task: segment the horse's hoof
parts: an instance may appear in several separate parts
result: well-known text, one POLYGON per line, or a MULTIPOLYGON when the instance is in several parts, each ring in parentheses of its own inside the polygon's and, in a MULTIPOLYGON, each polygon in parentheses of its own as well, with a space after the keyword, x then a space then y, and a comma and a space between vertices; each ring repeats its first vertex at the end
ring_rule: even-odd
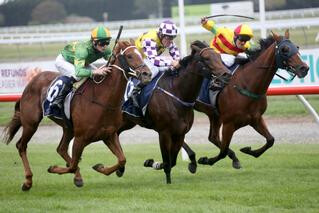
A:
POLYGON ((47 171, 50 173, 55 173, 54 170, 54 169, 58 167, 55 165, 54 166, 50 166, 47 171))
POLYGON ((202 157, 198 159, 198 163, 200 164, 207 165, 208 161, 208 158, 206 157, 202 157))
POLYGON ((104 165, 102 164, 97 164, 91 168, 95 169, 94 170, 98 171, 103 168, 104 168, 104 165))
POLYGON ((238 169, 242 168, 240 162, 238 161, 233 161, 232 164, 233 168, 238 169))
POLYGON ((240 150, 240 151, 247 154, 251 154, 251 147, 245 147, 241 149, 240 150))
POLYGON ((207 164, 211 166, 213 166, 216 161, 212 158, 210 158, 207 160, 207 164))
POLYGON ((80 179, 74 178, 74 182, 75 186, 80 187, 82 187, 84 184, 82 179, 80 179))
POLYGON ((195 174, 197 169, 197 164, 195 163, 189 163, 188 168, 189 172, 193 174, 195 174))
POLYGON ((29 185, 25 184, 27 183, 23 183, 22 188, 21 186, 22 191, 29 191, 31 189, 32 185, 33 184, 29 185))
POLYGON ((125 171, 125 167, 121 167, 123 168, 119 168, 116 172, 116 174, 118 177, 122 177, 125 171))
POLYGON ((145 159, 144 166, 145 167, 152 167, 152 166, 154 162, 154 160, 152 159, 147 159, 146 161, 145 159))

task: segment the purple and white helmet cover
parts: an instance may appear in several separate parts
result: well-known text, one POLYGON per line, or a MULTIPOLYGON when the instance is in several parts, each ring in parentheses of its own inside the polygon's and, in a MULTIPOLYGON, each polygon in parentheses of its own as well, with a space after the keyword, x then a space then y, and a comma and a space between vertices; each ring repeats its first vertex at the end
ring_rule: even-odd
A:
POLYGON ((176 26, 172 21, 168 20, 165 21, 161 23, 159 28, 159 32, 163 34, 163 35, 174 36, 174 37, 177 36, 178 31, 176 26))

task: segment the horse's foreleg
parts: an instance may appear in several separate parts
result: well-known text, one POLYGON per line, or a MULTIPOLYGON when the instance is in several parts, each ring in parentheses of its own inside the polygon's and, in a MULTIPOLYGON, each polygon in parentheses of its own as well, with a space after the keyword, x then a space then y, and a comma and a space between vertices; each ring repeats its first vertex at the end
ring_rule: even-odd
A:
POLYGON ((166 182, 167 184, 171 184, 171 153, 170 149, 172 148, 172 142, 171 135, 167 132, 161 131, 163 132, 159 132, 160 147, 163 161, 163 166, 166 177, 166 182))
MULTIPOLYGON (((121 126, 117 132, 118 136, 124 131, 131 129, 136 126, 136 124, 128 119, 124 116, 123 117, 123 118, 121 126)), ((116 171, 116 175, 119 177, 122 177, 125 171, 125 166, 123 166, 119 168, 120 169, 116 171)))
POLYGON ((196 155, 194 151, 187 145, 185 141, 184 142, 182 146, 184 150, 185 150, 188 155, 191 162, 189 163, 188 168, 189 171, 194 174, 195 173, 196 173, 197 168, 196 155))
MULTIPOLYGON (((210 142, 211 142, 216 146, 219 148, 220 148, 220 140, 219 133, 221 125, 221 123, 218 118, 219 117, 213 116, 215 117, 209 117, 210 123, 210 133, 208 138, 210 142)), ((233 168, 238 169, 242 168, 241 167, 240 162, 235 153, 232 149, 229 148, 228 150, 228 154, 227 154, 230 159, 232 159, 232 164, 233 168)))
POLYGON ((50 166, 47 172, 61 174, 72 173, 76 173, 76 172, 78 169, 78 164, 80 160, 83 150, 87 144, 84 143, 84 141, 80 140, 77 138, 75 138, 74 141, 72 149, 72 157, 70 165, 68 167, 50 166))
POLYGON ((257 158, 258 157, 263 154, 266 150, 273 146, 274 142, 274 138, 270 133, 267 127, 263 118, 261 117, 260 119, 251 125, 257 132, 266 138, 266 144, 260 148, 255 150, 252 150, 251 147, 245 147, 241 149, 242 152, 253 156, 257 158))
MULTIPOLYGON (((71 157, 69 156, 67 151, 69 146, 70 142, 74 136, 72 130, 68 128, 63 128, 63 135, 60 142, 58 148, 57 146, 57 151, 62 158, 66 161, 67 165, 67 167, 70 166, 71 162, 71 157)), ((75 173, 74 180, 74 184, 78 187, 82 187, 83 185, 83 180, 80 173, 80 169, 79 167, 75 173)))
MULTIPOLYGON (((118 170, 118 172, 125 168, 126 159, 122 150, 117 133, 115 132, 110 138, 109 140, 103 140, 106 145, 107 145, 114 155, 116 155, 117 159, 118 159, 118 163, 110 167, 105 167, 101 164, 96 164, 94 167, 93 165, 93 169, 103 174, 108 175, 112 174, 113 172, 118 170)), ((120 175, 118 174, 117 174, 118 176, 120 175)), ((124 169, 123 172, 124 174, 124 169)))
POLYGON ((208 165, 212 165, 214 164, 221 159, 225 158, 227 156, 230 142, 231 142, 232 137, 235 130, 234 126, 231 124, 224 124, 222 128, 222 138, 220 146, 220 153, 215 157, 207 159, 207 163, 208 165))

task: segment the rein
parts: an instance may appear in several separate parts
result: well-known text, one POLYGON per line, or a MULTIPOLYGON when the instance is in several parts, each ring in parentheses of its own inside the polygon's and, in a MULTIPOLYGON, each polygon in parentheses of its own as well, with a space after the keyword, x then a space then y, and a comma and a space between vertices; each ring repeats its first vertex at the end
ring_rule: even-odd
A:
MULTIPOLYGON (((108 66, 114 67, 121 71, 122 71, 123 74, 126 80, 128 80, 128 75, 139 78, 138 77, 140 76, 140 72, 138 75, 136 70, 141 67, 143 67, 146 65, 143 63, 135 68, 133 69, 128 65, 125 59, 120 57, 125 57, 124 54, 127 50, 131 48, 136 48, 137 50, 136 46, 132 46, 134 45, 126 47, 124 50, 121 49, 119 54, 115 56, 115 58, 119 58, 121 66, 124 66, 124 69, 117 65, 113 64, 112 64, 108 66)), ((104 81, 104 80, 106 76, 104 74, 100 81, 96 81, 94 78, 94 75, 93 78, 92 77, 94 83, 99 84, 104 81)))
MULTIPOLYGON (((123 74, 126 80, 128 80, 129 76, 132 76, 138 78, 141 74, 141 72, 137 72, 137 68, 138 69, 145 66, 147 66, 143 63, 135 68, 132 69, 130 65, 127 62, 125 58, 125 52, 129 49, 134 48, 137 50, 136 46, 132 45, 127 47, 123 50, 121 48, 120 53, 115 56, 115 59, 118 58, 121 66, 123 66, 123 68, 115 64, 108 65, 115 68, 116 68, 116 70, 122 71, 123 74)), ((122 102, 120 105, 116 106, 108 106, 100 103, 95 100, 95 87, 93 87, 92 94, 92 98, 91 102, 100 106, 104 108, 106 108, 110 110, 115 110, 122 106, 122 102)), ((95 84, 99 84, 105 80, 106 76, 107 75, 104 75, 101 80, 97 81, 94 79, 94 75, 92 79, 95 84)))
MULTIPOLYGON (((186 102, 182 100, 176 96, 164 89, 158 86, 155 88, 157 89, 165 94, 169 96, 185 107, 189 108, 193 108, 195 104, 195 102, 186 102)), ((206 47, 202 49, 201 50, 198 55, 200 57, 203 52, 209 49, 213 49, 209 47, 206 47)), ((197 73, 189 72, 192 74, 196 74, 197 76, 197 73)))

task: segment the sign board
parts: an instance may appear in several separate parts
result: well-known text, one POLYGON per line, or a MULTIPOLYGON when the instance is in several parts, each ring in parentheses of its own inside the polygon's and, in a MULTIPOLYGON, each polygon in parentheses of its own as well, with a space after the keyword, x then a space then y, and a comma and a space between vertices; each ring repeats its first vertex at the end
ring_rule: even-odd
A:
MULTIPOLYGON (((253 3, 252 1, 242 1, 240 2, 231 2, 219 3, 209 4, 185 5, 184 8, 185 17, 190 17, 195 16, 200 17, 212 15, 223 14, 234 14, 239 15, 254 16, 253 3), (240 11, 244 11, 244 13, 242 12, 240 11)), ((177 18, 179 17, 178 10, 178 6, 173 6, 171 9, 171 13, 173 18, 177 18)))
MULTIPOLYGON (((54 61, 46 61, 44 62, 9 63, 0 64, 0 101, 9 101, 16 100, 23 91, 25 87, 30 80, 35 75, 39 72, 44 70, 57 71, 54 65, 54 61)), ((308 75, 304 78, 300 79, 296 77, 293 81, 287 82, 276 76, 272 80, 268 93, 270 95, 277 95, 300 94, 319 94, 319 49, 300 50, 302 60, 306 62, 310 67, 308 75)), ((106 62, 99 59, 95 64, 98 66, 106 62)), ((278 72, 282 75, 287 75, 285 69, 278 72)))

